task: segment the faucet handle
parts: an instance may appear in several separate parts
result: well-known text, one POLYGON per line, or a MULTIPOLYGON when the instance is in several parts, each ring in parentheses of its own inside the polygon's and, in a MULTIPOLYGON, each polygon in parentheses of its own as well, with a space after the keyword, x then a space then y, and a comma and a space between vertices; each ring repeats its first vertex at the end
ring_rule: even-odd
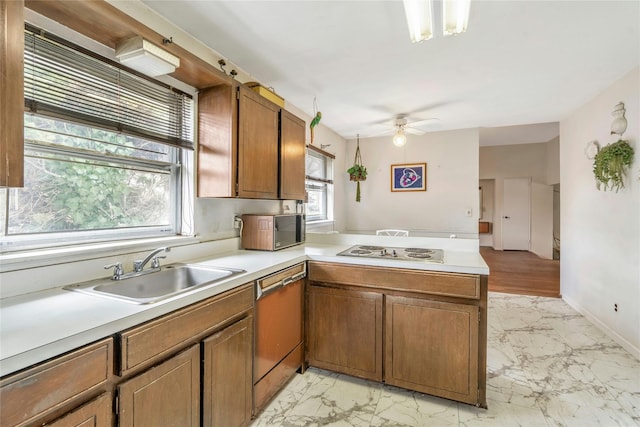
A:
POLYGON ((120 280, 124 272, 123 267, 121 262, 117 262, 112 264, 104 266, 104 269, 114 268, 113 273, 112 280, 120 280))
POLYGON ((168 256, 164 255, 162 256, 156 256, 152 258, 151 263, 151 268, 160 268, 160 264, 159 259, 164 259, 168 256))

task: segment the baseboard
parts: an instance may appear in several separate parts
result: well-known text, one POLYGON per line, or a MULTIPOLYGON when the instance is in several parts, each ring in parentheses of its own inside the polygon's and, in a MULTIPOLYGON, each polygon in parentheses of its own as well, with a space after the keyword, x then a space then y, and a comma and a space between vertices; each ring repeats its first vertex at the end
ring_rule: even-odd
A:
POLYGON ((623 337, 603 323, 599 319, 586 309, 579 305, 578 303, 563 295, 562 298, 565 302, 590 321, 616 342, 633 355, 636 359, 640 360, 640 348, 636 347, 623 337))

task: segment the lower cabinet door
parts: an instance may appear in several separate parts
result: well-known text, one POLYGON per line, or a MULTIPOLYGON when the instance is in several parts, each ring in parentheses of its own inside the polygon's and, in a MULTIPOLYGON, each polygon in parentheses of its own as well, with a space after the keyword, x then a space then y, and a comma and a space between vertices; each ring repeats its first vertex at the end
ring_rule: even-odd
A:
POLYGON ((479 310, 477 306, 394 296, 387 296, 385 303, 385 383, 472 404, 478 404, 478 334, 479 310))
POLYGON ((200 345, 195 345, 190 348, 166 361, 119 385, 119 426, 124 427, 152 427, 165 426, 186 427, 190 426, 195 427, 200 425, 200 345))
POLYGON ((381 293, 339 289, 311 285, 308 289, 308 361, 310 365, 367 379, 382 381, 382 328, 383 320, 382 313, 383 297, 381 293))
POLYGON ((231 325, 219 332, 204 340, 203 395, 203 427, 232 427, 248 425, 251 419, 252 397, 253 317, 249 316, 231 325))
POLYGON ((113 402, 112 393, 105 393, 74 410, 64 416, 49 424, 46 424, 47 427, 113 427, 113 402))

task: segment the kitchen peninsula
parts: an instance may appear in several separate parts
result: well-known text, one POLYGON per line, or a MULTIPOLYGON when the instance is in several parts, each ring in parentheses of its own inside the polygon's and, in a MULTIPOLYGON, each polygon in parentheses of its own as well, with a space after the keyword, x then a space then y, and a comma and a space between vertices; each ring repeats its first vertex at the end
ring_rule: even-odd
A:
MULTIPOLYGON (((309 261, 309 275, 307 286, 306 359, 310 365, 332 369, 485 407, 486 355, 486 288, 488 268, 477 251, 477 240, 381 237, 358 235, 309 235, 306 244, 275 252, 232 250, 220 243, 202 244, 202 253, 181 251, 181 247, 172 248, 170 262, 183 262, 243 269, 247 272, 212 286, 194 290, 155 304, 140 305, 63 290, 61 286, 3 299, 0 306, 2 347, 0 365, 4 386, 17 373, 96 342, 108 362, 122 368, 122 355, 102 340, 137 335, 131 332, 175 313, 189 314, 199 307, 219 306, 223 296, 238 310, 221 323, 235 328, 230 335, 240 337, 252 333, 252 303, 244 298, 253 281, 298 263, 309 261), (354 244, 381 244, 392 246, 437 247, 444 250, 444 263, 430 263, 421 261, 379 260, 337 256, 354 244), (326 347, 350 339, 348 335, 327 335, 326 319, 335 323, 328 328, 334 331, 354 331, 374 339, 358 349, 367 348, 369 360, 374 360, 374 377, 356 372, 363 359, 349 355, 330 366, 324 356, 326 347), (351 319, 332 315, 324 309, 345 313, 354 307, 374 314, 369 319, 361 318, 356 329, 353 323, 347 328, 337 323, 351 319), (421 341, 412 344, 411 340, 431 340, 437 337, 445 339, 436 345, 426 345, 421 341), (413 347, 429 348, 430 354, 412 354, 413 347), (444 369, 426 362, 426 356, 446 365, 444 369), (242 324, 230 323, 243 319, 248 321, 242 324), (411 378, 423 384, 411 384, 411 378), (356 306, 343 305, 344 300, 356 306), (326 341, 329 336, 339 341, 326 341), (455 373, 454 378, 443 378, 455 373)), ((189 348, 175 346, 175 352, 159 351, 171 360, 178 356, 182 367, 192 362, 189 348)), ((197 344, 216 328, 194 332, 197 337, 180 341, 197 344)), ((153 363, 142 362, 135 372, 142 375, 155 369, 153 363)), ((119 381, 117 371, 99 391, 107 390, 119 381)), ((11 280, 12 272, 5 272, 2 280, 11 280)), ((100 394, 96 391, 86 399, 94 399, 100 394)), ((237 239, 226 243, 237 247, 237 239)))

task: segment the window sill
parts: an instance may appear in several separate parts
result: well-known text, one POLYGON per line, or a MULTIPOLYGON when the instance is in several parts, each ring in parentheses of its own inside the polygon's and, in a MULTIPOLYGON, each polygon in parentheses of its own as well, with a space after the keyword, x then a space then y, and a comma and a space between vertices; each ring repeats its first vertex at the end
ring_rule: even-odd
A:
POLYGON ((74 245, 28 250, 19 252, 0 254, 0 273, 24 269, 42 267, 63 263, 80 261, 154 249, 163 246, 179 246, 198 243, 200 239, 190 236, 172 236, 167 237, 114 241, 90 244, 74 245))
POLYGON ((332 227, 336 224, 334 220, 317 220, 315 221, 307 221, 306 224, 306 230, 309 231, 313 231, 317 229, 324 229, 328 227, 334 228, 332 227))

